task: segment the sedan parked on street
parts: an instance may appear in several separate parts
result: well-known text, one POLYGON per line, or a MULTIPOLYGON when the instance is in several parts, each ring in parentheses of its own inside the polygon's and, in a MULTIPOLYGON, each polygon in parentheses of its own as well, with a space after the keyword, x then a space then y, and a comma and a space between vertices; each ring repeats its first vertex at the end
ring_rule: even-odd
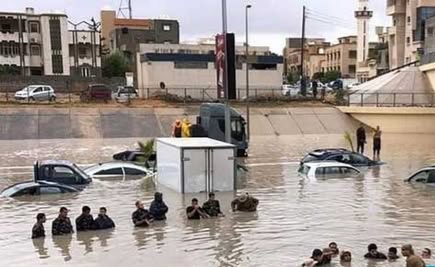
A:
POLYGON ((116 90, 113 92, 112 97, 117 101, 126 101, 138 98, 138 93, 134 87, 128 86, 118 86, 116 90))
POLYGON ((55 101, 56 99, 56 95, 52 87, 48 85, 30 85, 15 93, 15 99, 21 101, 19 100, 32 101, 55 101))

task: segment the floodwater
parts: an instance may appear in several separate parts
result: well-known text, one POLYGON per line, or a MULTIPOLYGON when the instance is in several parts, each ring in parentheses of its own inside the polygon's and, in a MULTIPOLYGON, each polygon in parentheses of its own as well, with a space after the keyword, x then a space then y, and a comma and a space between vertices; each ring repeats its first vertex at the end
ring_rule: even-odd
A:
MULTIPOLYGON (((388 164, 370 169, 363 169, 365 177, 356 179, 344 179, 309 182, 297 175, 297 162, 307 150, 319 147, 346 146, 343 137, 339 135, 318 135, 320 136, 253 137, 250 156, 245 163, 249 168, 249 172, 240 176, 238 184, 240 191, 248 191, 260 200, 258 211, 250 214, 232 213, 228 208, 234 193, 217 193, 226 217, 199 221, 186 221, 184 209, 194 195, 184 196, 142 180, 124 181, 95 181, 81 193, 32 198, 12 199, 0 198, 0 266, 103 266, 107 267, 172 266, 298 266, 309 256, 314 248, 325 248, 330 241, 336 241, 341 249, 351 250, 353 255, 353 266, 405 266, 403 258, 396 262, 369 262, 363 259, 368 243, 375 242, 384 253, 391 246, 398 247, 405 243, 412 243, 419 253, 424 246, 434 249, 435 231, 435 188, 426 186, 404 184, 403 179, 418 168, 435 163, 435 139, 428 135, 383 135, 382 159, 388 164), (112 231, 87 232, 60 237, 53 237, 50 232, 51 222, 56 216, 60 206, 68 207, 73 221, 80 214, 81 205, 90 205, 94 215, 100 206, 106 206, 117 227, 112 231), (149 205, 155 190, 162 191, 170 209, 167 222, 156 224, 146 229, 134 229, 131 220, 131 214, 135 209, 134 202, 139 199, 149 205), (46 239, 30 240, 30 231, 37 212, 47 213, 46 239)), ((70 159, 81 165, 110 160, 112 153, 134 146, 135 139, 102 140, 0 141, 0 188, 31 177, 31 164, 38 159, 70 159)), ((202 203, 207 197, 203 194, 196 194, 202 203)), ((342 266, 335 258, 331 266, 342 266)))

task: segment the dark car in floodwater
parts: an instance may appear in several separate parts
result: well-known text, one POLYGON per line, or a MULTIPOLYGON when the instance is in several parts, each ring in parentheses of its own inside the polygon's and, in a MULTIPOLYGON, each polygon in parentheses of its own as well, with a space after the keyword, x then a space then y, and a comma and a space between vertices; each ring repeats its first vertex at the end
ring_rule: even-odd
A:
POLYGON ((1 196, 8 197, 16 197, 28 195, 34 196, 41 195, 69 193, 79 192, 79 189, 71 186, 45 181, 28 181, 26 182, 18 183, 6 188, 1 192, 1 196))
POLYGON ((335 161, 347 164, 354 166, 373 166, 383 164, 379 162, 374 161, 362 154, 358 153, 342 148, 330 148, 326 149, 318 149, 311 152, 306 155, 301 161, 301 165, 305 163, 319 161, 335 161))
POLYGON ((34 165, 34 181, 48 181, 65 185, 72 186, 76 187, 80 189, 92 182, 92 178, 81 169, 75 164, 69 161, 65 160, 46 160, 41 162, 36 162, 34 165))

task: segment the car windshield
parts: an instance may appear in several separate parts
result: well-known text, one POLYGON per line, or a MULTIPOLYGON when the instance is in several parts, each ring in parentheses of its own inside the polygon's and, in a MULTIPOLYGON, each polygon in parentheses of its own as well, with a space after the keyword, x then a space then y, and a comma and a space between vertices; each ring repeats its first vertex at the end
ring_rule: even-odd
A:
POLYGON ((316 156, 309 154, 303 158, 303 162, 310 162, 318 160, 318 158, 316 156))
POLYGON ((73 164, 73 166, 74 170, 78 173, 83 177, 87 179, 90 179, 90 176, 87 174, 75 164, 73 164))

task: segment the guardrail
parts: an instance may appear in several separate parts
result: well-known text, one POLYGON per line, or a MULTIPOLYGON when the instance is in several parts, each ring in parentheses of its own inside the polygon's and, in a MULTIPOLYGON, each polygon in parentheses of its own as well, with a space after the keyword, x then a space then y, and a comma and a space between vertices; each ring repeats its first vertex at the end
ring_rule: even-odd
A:
POLYGON ((435 93, 413 93, 415 92, 407 93, 403 92, 397 93, 384 93, 354 93, 347 96, 347 105, 350 106, 373 107, 435 107, 435 93))

